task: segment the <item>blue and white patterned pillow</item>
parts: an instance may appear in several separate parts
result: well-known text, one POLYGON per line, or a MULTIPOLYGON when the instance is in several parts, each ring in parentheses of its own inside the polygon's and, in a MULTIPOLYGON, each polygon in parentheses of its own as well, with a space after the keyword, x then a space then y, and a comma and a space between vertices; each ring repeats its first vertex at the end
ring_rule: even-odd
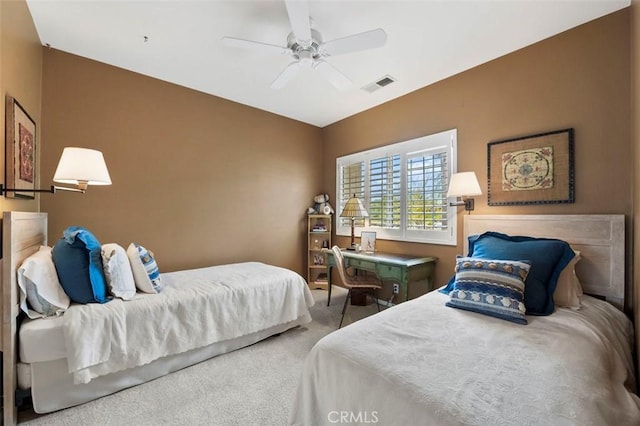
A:
POLYGON ((524 299, 525 281, 530 269, 530 261, 518 261, 496 260, 465 257, 457 258, 455 281, 446 306, 453 307, 487 315, 521 324, 528 324, 525 315, 526 310, 524 299))
POLYGON ((135 243, 131 243, 127 249, 127 255, 130 261, 136 287, 141 291, 147 293, 159 293, 162 289, 161 280, 158 266, 151 252, 144 247, 135 243))

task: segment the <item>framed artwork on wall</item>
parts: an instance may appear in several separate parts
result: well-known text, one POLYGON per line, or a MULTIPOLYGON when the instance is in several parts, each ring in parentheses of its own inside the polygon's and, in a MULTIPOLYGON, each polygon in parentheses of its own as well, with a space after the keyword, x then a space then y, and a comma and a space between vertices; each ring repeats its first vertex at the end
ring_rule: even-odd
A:
POLYGON ((369 252, 371 253, 375 252, 376 238, 376 232, 362 231, 361 234, 361 250, 365 252, 369 252))
MULTIPOLYGON (((35 190, 36 156, 37 149, 36 132, 36 125, 34 121, 16 100, 10 96, 6 96, 5 137, 5 187, 28 190, 35 190)), ((7 197, 13 198, 34 199, 35 192, 21 192, 17 190, 5 193, 7 197)))
POLYGON ((489 206, 564 203, 574 203, 574 130, 570 128, 561 130, 492 142, 488 143, 488 202, 489 206))

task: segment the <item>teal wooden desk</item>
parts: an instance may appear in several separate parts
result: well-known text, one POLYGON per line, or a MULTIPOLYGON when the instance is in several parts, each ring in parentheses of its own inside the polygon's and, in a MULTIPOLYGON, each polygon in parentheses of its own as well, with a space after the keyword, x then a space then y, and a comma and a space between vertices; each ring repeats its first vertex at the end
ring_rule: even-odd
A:
MULTIPOLYGON (((342 249, 346 267, 351 267, 357 270, 362 270, 375 273, 382 281, 391 281, 399 284, 400 288, 400 300, 404 301, 408 300, 408 290, 410 283, 418 281, 427 280, 429 290, 433 289, 433 282, 436 258, 434 257, 420 257, 381 252, 369 253, 351 251, 342 249)), ((330 305, 332 288, 331 283, 331 274, 332 268, 336 266, 335 258, 331 250, 326 251, 327 256, 328 280, 328 299, 327 306, 330 305)))

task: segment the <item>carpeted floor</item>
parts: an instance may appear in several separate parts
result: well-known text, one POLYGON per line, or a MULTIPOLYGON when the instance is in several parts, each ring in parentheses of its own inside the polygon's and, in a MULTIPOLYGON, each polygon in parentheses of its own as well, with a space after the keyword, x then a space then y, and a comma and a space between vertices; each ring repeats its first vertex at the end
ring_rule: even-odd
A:
MULTIPOLYGON (((149 382, 79 406, 44 415, 37 415, 28 407, 19 410, 19 423, 31 425, 262 425, 285 425, 306 354, 319 339, 337 329, 346 292, 343 288, 333 287, 331 307, 326 306, 327 291, 312 290, 316 303, 310 310, 313 320, 310 324, 293 329, 250 346, 203 362, 149 382)), ((376 304, 365 306, 348 306, 343 326, 376 312, 376 304)))

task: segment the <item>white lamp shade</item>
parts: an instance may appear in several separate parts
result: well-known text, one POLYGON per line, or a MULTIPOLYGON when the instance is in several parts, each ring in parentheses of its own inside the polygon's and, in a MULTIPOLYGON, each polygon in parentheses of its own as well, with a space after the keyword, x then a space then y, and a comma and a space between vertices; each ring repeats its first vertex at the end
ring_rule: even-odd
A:
POLYGON ((475 172, 460 172, 452 175, 449 184, 449 188, 447 194, 447 198, 456 197, 460 197, 481 195, 482 193, 479 183, 475 174, 475 172))
POLYGON ((83 148, 71 147, 64 148, 53 179, 56 182, 76 185, 83 183, 90 185, 111 185, 111 179, 102 153, 96 150, 83 148))

